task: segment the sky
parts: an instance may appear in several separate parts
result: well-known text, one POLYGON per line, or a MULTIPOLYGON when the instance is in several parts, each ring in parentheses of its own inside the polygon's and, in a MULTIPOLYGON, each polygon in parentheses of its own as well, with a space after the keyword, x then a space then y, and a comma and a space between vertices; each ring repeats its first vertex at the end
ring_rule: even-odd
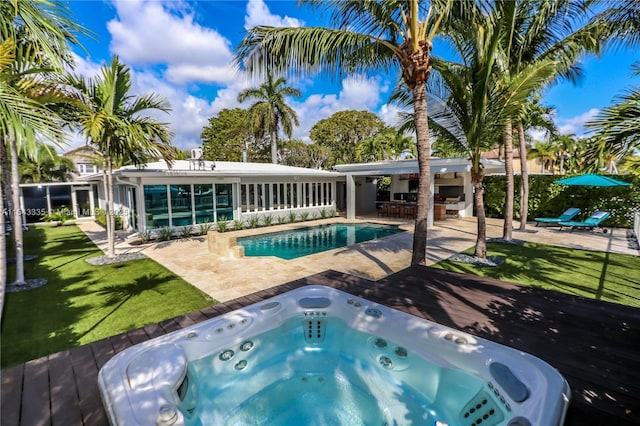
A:
MULTIPOLYGON (((248 87, 256 87, 261 83, 238 71, 233 66, 234 50, 251 27, 258 25, 285 26, 306 26, 325 25, 326 21, 317 11, 288 0, 209 0, 205 1, 161 0, 71 0, 69 4, 75 20, 93 33, 81 39, 82 49, 75 47, 75 73, 89 77, 97 75, 100 67, 116 55, 132 69, 132 93, 138 95, 154 92, 167 98, 173 108, 170 114, 153 114, 159 120, 169 123, 174 135, 174 144, 181 149, 191 149, 201 145, 200 135, 203 127, 224 108, 249 107, 249 100, 242 105, 237 102, 237 93, 248 87)), ((542 102, 556 109, 554 119, 561 133, 583 135, 585 131, 582 125, 634 84, 638 86, 640 78, 632 75, 630 65, 640 59, 638 52, 628 49, 607 49, 599 58, 590 56, 582 59, 584 75, 579 84, 559 83, 547 90, 542 102)), ((298 88, 302 93, 301 98, 287 98, 298 115, 301 125, 294 128, 293 137, 308 141, 309 130, 319 120, 345 109, 367 110, 376 114, 391 126, 397 121, 397 109, 387 104, 388 95, 398 79, 397 75, 373 75, 366 76, 352 75, 336 81, 318 78, 288 79, 288 85, 298 88)), ((85 142, 76 135, 70 142, 73 147, 85 142)))

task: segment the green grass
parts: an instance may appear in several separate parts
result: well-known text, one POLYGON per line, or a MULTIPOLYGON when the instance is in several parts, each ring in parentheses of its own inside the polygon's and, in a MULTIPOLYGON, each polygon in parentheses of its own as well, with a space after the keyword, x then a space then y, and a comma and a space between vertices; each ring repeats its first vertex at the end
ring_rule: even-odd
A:
MULTIPOLYGON (((554 246, 530 243, 521 246, 512 244, 487 243, 488 256, 498 256, 506 259, 505 263, 497 267, 483 267, 448 261, 439 262, 434 267, 452 271, 472 274, 520 284, 532 286, 635 307, 640 307, 640 257, 631 255, 572 249, 554 246)), ((473 247, 464 253, 473 254, 473 247)))
MULTIPOLYGON (((5 367, 84 344, 196 310, 215 303, 211 298, 151 259, 145 259, 104 266, 90 266, 85 259, 102 255, 101 251, 75 226, 57 227, 35 227, 25 233, 25 253, 39 255, 37 259, 25 262, 25 278, 46 278, 49 282, 43 287, 7 295, 1 334, 1 367, 5 367)), ((8 265, 8 282, 15 278, 15 265, 8 265)), ((13 244, 7 239, 8 248, 13 244)))

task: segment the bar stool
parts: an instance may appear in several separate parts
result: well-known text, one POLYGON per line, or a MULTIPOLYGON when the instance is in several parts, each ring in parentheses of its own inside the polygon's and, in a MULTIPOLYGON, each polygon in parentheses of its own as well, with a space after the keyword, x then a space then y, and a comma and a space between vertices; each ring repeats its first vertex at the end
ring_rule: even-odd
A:
POLYGON ((417 215, 417 206, 413 204, 409 204, 411 205, 405 205, 404 208, 404 217, 407 218, 411 218, 415 219, 417 215))

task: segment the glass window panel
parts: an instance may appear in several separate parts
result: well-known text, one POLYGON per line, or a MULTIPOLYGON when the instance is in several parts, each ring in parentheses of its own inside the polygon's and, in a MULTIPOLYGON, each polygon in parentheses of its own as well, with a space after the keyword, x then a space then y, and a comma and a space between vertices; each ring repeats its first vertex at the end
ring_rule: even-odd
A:
POLYGON ((194 184, 194 203, 196 220, 196 224, 214 222, 213 190, 213 186, 210 184, 194 184))
POLYGON ((248 194, 247 184, 242 184, 240 185, 241 191, 241 212, 245 212, 249 211, 249 207, 248 194))
POLYGON ((264 200, 263 187, 265 186, 262 184, 257 184, 257 201, 258 203, 257 210, 263 210, 265 209, 264 200))
MULTIPOLYGON (((46 188, 41 186, 42 187, 23 187, 22 191, 24 202, 26 221, 29 223, 40 221, 43 216, 48 213, 46 197, 46 188)), ((9 211, 5 209, 5 219, 6 223, 10 223, 9 211)))
POLYGON ((170 185, 171 203, 171 216, 172 220, 171 222, 172 226, 184 226, 193 224, 192 218, 191 185, 170 185))
POLYGON ((217 220, 233 220, 234 217, 233 212, 233 195, 232 184, 216 184, 215 186, 216 202, 215 207, 217 220))
POLYGON ((161 228, 164 227, 169 226, 169 220, 167 198, 167 185, 144 185, 144 192, 145 207, 146 219, 146 225, 147 229, 161 228))

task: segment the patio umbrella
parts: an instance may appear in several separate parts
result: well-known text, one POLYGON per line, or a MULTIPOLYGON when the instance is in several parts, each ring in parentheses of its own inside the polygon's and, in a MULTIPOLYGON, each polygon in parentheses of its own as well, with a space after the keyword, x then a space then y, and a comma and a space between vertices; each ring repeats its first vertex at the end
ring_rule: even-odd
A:
POLYGON ((631 186, 630 183, 625 182, 608 177, 600 175, 590 174, 584 174, 586 175, 581 175, 554 181, 555 183, 567 185, 572 186, 583 186, 604 187, 627 186, 631 186))

